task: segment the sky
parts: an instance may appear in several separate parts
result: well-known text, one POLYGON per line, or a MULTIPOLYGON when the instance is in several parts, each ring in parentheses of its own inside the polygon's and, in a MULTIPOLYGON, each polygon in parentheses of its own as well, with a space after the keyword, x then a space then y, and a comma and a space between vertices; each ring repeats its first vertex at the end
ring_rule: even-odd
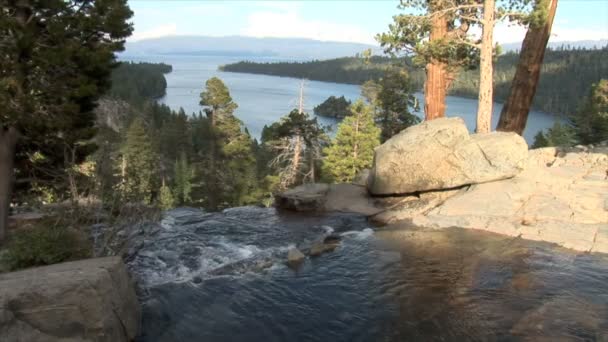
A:
MULTIPOLYGON (((339 41, 375 44, 374 35, 385 31, 395 15, 403 12, 397 8, 399 0, 314 0, 300 1, 278 0, 274 1, 232 0, 225 1, 209 0, 172 1, 152 0, 129 0, 129 5, 135 14, 132 20, 135 28, 131 41, 174 35, 228 36, 237 35, 259 37, 289 37, 308 38, 326 41, 339 41)), ((560 0, 552 32, 551 42, 608 39, 608 0, 560 0)), ((522 41, 526 29, 500 22, 495 29, 495 40, 500 43, 510 43, 522 41)))

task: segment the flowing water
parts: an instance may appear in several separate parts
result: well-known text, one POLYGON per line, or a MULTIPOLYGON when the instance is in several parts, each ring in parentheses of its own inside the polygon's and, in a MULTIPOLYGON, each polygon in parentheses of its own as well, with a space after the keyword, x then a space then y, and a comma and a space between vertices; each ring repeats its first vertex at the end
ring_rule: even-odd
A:
POLYGON ((318 215, 286 213, 264 208, 245 207, 230 209, 220 213, 205 213, 196 209, 180 208, 167 213, 159 228, 148 235, 142 248, 130 259, 129 266, 139 283, 139 295, 143 303, 143 333, 139 341, 499 341, 520 340, 573 341, 608 341, 608 260, 605 256, 576 253, 541 243, 461 229, 434 231, 371 227, 363 217, 347 214, 318 215), (296 246, 305 251, 310 244, 330 234, 340 234, 341 242, 336 251, 308 259, 296 271, 284 265, 289 247, 296 246))
MULTIPOLYGON (((234 101, 239 105, 235 113, 244 123, 253 137, 260 137, 263 126, 277 121, 296 107, 301 80, 295 78, 224 72, 218 70, 218 66, 252 58, 250 57, 220 57, 176 55, 144 55, 136 56, 122 55, 121 60, 141 61, 172 64, 174 70, 166 75, 167 83, 167 92, 161 102, 176 110, 182 107, 188 113, 197 113, 201 110, 199 96, 207 79, 216 76, 222 79, 229 88, 234 101)), ((361 96, 359 86, 326 82, 309 81, 305 83, 305 108, 309 113, 313 113, 313 108, 324 101, 330 96, 344 96, 352 102, 361 96)), ((476 122, 477 100, 451 96, 446 99, 447 116, 458 116, 464 119, 469 129, 473 132, 476 122)), ((553 115, 531 110, 524 136, 530 145, 536 133, 552 126, 556 119, 553 115)), ((495 102, 492 120, 495 127, 497 123, 502 105, 495 102)), ((335 127, 337 120, 331 118, 319 117, 321 124, 335 127)), ((257 57, 254 61, 267 62, 277 61, 275 59, 257 57)), ((423 94, 416 94, 420 103, 423 104, 423 94)), ((418 116, 424 115, 419 111, 418 116)))

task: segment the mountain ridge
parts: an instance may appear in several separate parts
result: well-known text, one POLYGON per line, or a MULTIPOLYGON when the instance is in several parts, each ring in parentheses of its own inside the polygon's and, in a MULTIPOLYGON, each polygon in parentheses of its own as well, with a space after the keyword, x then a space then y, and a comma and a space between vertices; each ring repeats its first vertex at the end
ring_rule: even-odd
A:
POLYGON ((345 56, 352 56, 370 48, 375 53, 382 53, 381 47, 360 43, 325 41, 303 38, 289 38, 232 36, 218 37, 190 35, 183 36, 171 36, 127 42, 124 54, 128 55, 165 54, 185 54, 202 55, 206 53, 213 56, 223 53, 230 55, 241 53, 258 57, 263 56, 285 58, 329 59, 345 56))

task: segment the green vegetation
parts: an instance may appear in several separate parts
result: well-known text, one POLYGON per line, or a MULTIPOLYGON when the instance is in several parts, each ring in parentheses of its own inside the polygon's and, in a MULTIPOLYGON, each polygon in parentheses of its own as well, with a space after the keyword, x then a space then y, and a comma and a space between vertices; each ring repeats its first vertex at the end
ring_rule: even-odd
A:
POLYGON ((133 14, 129 8, 126 0, 106 0, 94 1, 66 0, 62 1, 4 1, 0 11, 0 110, 0 242, 4 238, 13 189, 18 192, 28 191, 36 187, 57 189, 59 184, 73 195, 76 191, 76 166, 82 163, 96 148, 91 139, 96 135, 94 110, 97 100, 109 89, 111 72, 116 64, 115 52, 123 50, 125 40, 133 30, 129 20, 133 14), (13 187, 13 179, 17 179, 17 185, 13 187))
POLYGON ((608 79, 604 79, 593 85, 588 96, 576 115, 572 119, 574 128, 579 142, 583 144, 592 144, 605 141, 608 141, 608 79))
POLYGON ((545 131, 547 132, 540 131, 535 135, 535 139, 533 143, 532 148, 538 148, 550 146, 571 146, 575 144, 575 134, 573 129, 570 125, 557 122, 551 127, 545 131))
POLYGON ((384 142, 402 130, 412 125, 419 123, 420 119, 411 112, 419 110, 418 102, 413 94, 414 90, 408 74, 403 70, 396 68, 392 68, 378 81, 368 81, 362 85, 362 94, 371 105, 372 103, 375 113, 375 121, 381 129, 381 141, 384 142))
MULTIPOLYGON (((567 114, 575 113, 580 104, 580 100, 586 96, 592 84, 599 82, 602 76, 608 75, 608 47, 590 50, 563 47, 556 49, 548 49, 545 56, 540 81, 532 108, 550 113, 567 114)), ((250 73, 292 77, 323 81, 353 84, 362 84, 369 80, 378 80, 396 63, 406 67, 409 73, 413 89, 421 91, 424 81, 424 70, 411 66, 411 60, 406 60, 375 56, 368 60, 354 57, 322 61, 300 62, 266 63, 242 62, 222 66, 223 71, 250 73)), ((494 68, 494 99, 498 102, 504 101, 508 94, 519 56, 516 52, 510 52, 497 57, 494 68)), ((450 87, 449 94, 453 95, 473 98, 477 98, 479 79, 478 70, 461 71, 450 87)))
POLYGON ((203 186, 207 195, 207 207, 213 209, 251 203, 252 199, 248 197, 255 186, 255 172, 256 166, 252 148, 252 140, 248 132, 244 131, 242 122, 232 114, 238 105, 233 101, 227 88, 219 78, 215 77, 207 80, 205 90, 200 94, 201 99, 200 103, 205 109, 210 127, 210 138, 209 153, 206 157, 205 177, 203 179, 203 186))
POLYGON ((603 80, 593 85, 588 96, 584 101, 576 115, 572 115, 569 123, 563 124, 557 123, 545 132, 539 132, 535 137, 533 148, 552 146, 570 146, 578 144, 594 144, 608 141, 608 80, 603 80))
POLYGON ((69 228, 62 224, 54 225, 42 225, 40 224, 34 227, 22 229, 12 234, 3 253, 1 263, 10 271, 30 267, 48 265, 61 262, 81 259, 90 257, 92 252, 86 236, 82 232, 69 228))
POLYGON ((121 181, 118 187, 126 202, 142 202, 146 204, 151 204, 154 190, 158 187, 158 175, 156 171, 159 161, 159 156, 154 146, 144 121, 142 117, 136 117, 130 124, 126 134, 126 138, 123 147, 121 163, 121 181))
POLYGON ((308 114, 297 110, 292 110, 289 114, 270 126, 264 126, 262 134, 262 144, 259 154, 259 161, 269 160, 269 167, 262 172, 264 178, 270 181, 276 190, 284 190, 293 186, 308 182, 314 182, 320 178, 320 167, 322 160, 322 150, 329 142, 325 128, 318 123, 316 118, 310 118, 308 114), (267 176, 276 177, 276 179, 268 179, 267 176))
POLYGON ((349 111, 348 107, 352 104, 349 100, 346 100, 344 96, 337 97, 331 96, 319 105, 314 107, 313 111, 315 115, 330 117, 341 119, 349 115, 349 111))
MULTIPOLYGON (((211 78, 206 82, 199 99, 204 111, 187 115, 183 110, 175 111, 164 105, 156 103, 155 91, 131 91, 129 87, 139 87, 138 83, 122 84, 114 83, 96 113, 99 129, 93 139, 97 149, 73 167, 73 185, 57 182, 48 187, 39 187, 34 197, 44 197, 47 204, 85 197, 97 198, 112 212, 126 206, 139 205, 168 209, 184 205, 198 206, 211 210, 250 204, 272 204, 274 193, 300 184, 325 179, 347 181, 363 168, 369 166, 381 130, 384 140, 419 120, 409 112, 416 106, 408 75, 394 68, 377 82, 367 82, 364 93, 371 105, 365 105, 360 101, 352 105, 343 97, 330 99, 321 109, 335 107, 345 119, 335 140, 331 142, 324 127, 306 113, 294 110, 277 122, 264 128, 261 141, 252 138, 234 113, 238 105, 232 99, 230 91, 219 78, 211 78)), ((162 79, 169 66, 146 64, 143 69, 136 64, 127 63, 120 73, 127 73, 119 79, 137 79, 144 69, 150 79, 162 79)), ((46 161, 42 154, 36 162, 41 165, 46 161)))
POLYGON ((160 209, 165 210, 169 210, 174 208, 176 204, 176 202, 174 198, 170 188, 166 185, 163 183, 161 186, 159 196, 159 205, 160 209))
MULTIPOLYGON (((220 70, 228 72, 235 72, 281 76, 329 82, 352 84, 361 84, 369 80, 377 80, 383 77, 384 73, 395 64, 401 63, 402 59, 374 56, 369 58, 348 57, 326 60, 319 60, 304 62, 289 62, 261 63, 245 61, 220 66, 220 70)), ((418 72, 412 77, 416 77, 415 83, 421 87, 424 81, 424 73, 418 72)))
POLYGON ((380 129, 375 125, 372 107, 365 104, 362 100, 358 100, 351 107, 349 111, 353 114, 348 116, 339 124, 336 136, 329 147, 325 148, 323 152, 325 156, 323 167, 324 172, 331 181, 338 182, 351 182, 362 169, 370 168, 373 160, 373 154, 374 148, 380 144, 380 129))
POLYGON ((156 99, 164 96, 166 88, 166 80, 163 74, 172 72, 172 67, 166 64, 140 63, 122 62, 117 68, 113 70, 111 78, 112 86, 107 95, 112 98, 120 99, 132 103, 141 102, 147 99, 156 99))

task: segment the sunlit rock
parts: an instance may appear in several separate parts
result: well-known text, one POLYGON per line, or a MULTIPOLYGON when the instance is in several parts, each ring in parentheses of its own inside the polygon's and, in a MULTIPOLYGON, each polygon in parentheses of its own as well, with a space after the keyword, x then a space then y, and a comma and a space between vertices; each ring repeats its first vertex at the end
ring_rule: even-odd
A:
POLYGON ((0 275, 0 334, 2 341, 26 341, 30 342, 45 341, 91 341, 124 342, 133 340, 139 332, 141 315, 140 308, 131 280, 120 257, 108 257, 64 263, 0 275))
POLYGON ((442 118, 424 122, 408 128, 376 148, 373 166, 369 179, 368 188, 373 195, 384 195, 405 194, 433 190, 449 189, 465 185, 482 183, 510 178, 521 172, 524 168, 527 157, 527 145, 524 139, 515 133, 495 132, 487 134, 478 134, 470 135, 463 120, 459 118, 442 118))

